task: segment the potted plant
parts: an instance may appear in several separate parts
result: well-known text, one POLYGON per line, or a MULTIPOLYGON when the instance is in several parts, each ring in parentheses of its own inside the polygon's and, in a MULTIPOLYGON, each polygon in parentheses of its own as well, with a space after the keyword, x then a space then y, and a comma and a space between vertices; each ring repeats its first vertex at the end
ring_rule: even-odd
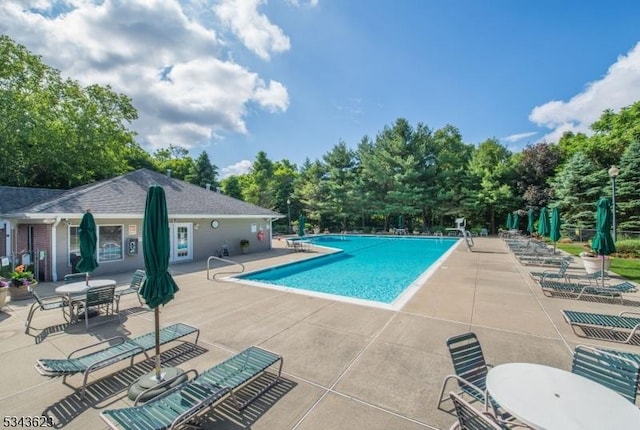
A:
POLYGON ((249 247, 250 243, 249 240, 245 239, 240 240, 240 244, 241 252, 244 254, 248 252, 249 247))
POLYGON ((29 286, 34 287, 37 283, 32 272, 26 269, 24 265, 18 265, 11 273, 9 283, 9 287, 8 291, 12 301, 24 299, 30 297, 29 286))
POLYGON ((603 258, 604 260, 604 270, 609 270, 611 264, 611 260, 609 256, 598 255, 595 251, 592 250, 588 244, 584 246, 585 250, 579 254, 585 268, 586 274, 592 274, 597 272, 603 270, 603 258))

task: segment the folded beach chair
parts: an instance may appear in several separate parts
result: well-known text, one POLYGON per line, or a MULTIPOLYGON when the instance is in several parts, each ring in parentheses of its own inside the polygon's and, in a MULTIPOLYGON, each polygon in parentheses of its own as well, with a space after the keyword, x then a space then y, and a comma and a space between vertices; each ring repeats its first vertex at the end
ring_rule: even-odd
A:
MULTIPOLYGON (((36 361, 35 369, 43 376, 54 377, 62 376, 65 383, 67 376, 79 373, 84 374, 81 395, 84 399, 89 372, 90 373, 131 357, 131 366, 135 356, 142 353, 148 358, 147 351, 155 349, 155 332, 151 332, 132 339, 126 339, 120 336, 111 338, 86 347, 81 348, 72 352, 64 359, 40 359, 36 361), (99 345, 110 344, 100 350, 95 350, 99 345), (77 355, 81 351, 85 355, 77 355)), ((199 337, 199 329, 183 323, 178 323, 160 329, 160 344, 162 345, 188 335, 195 334, 194 346, 197 342, 199 337)))
MULTIPOLYGON (((229 395, 240 412, 279 381, 281 374, 283 361, 281 356, 258 347, 252 346, 198 375, 194 378, 185 382, 141 405, 137 401, 133 407, 102 411, 99 416, 113 429, 134 429, 139 430, 172 429, 189 423, 202 413, 226 399, 229 395), (236 394, 237 390, 250 383, 279 362, 277 374, 272 382, 241 404, 236 394)), ((167 380, 164 384, 170 384, 172 380, 167 380)))
POLYGON ((601 297, 605 296, 613 298, 618 296, 623 304, 624 300, 622 294, 636 291, 636 286, 632 283, 627 281, 614 285, 604 287, 590 284, 577 284, 566 282, 543 280, 540 284, 544 293, 549 296, 558 293, 568 296, 574 296, 577 300, 585 296, 594 296, 601 297))
POLYGON ((581 337, 594 337, 599 339, 602 337, 592 336, 592 329, 597 329, 610 331, 612 335, 605 338, 609 340, 622 343, 629 343, 638 332, 640 328, 640 313, 627 311, 622 312, 617 315, 593 313, 563 310, 562 312, 566 321, 570 324, 575 334, 581 337), (582 334, 578 333, 576 327, 580 327, 582 334))

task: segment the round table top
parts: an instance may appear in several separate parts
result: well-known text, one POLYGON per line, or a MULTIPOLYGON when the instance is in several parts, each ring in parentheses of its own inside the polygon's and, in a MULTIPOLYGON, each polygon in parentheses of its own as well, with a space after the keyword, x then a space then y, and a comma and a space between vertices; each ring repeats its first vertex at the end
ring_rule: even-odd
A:
POLYGON ((537 429, 559 429, 566 430, 577 429, 581 430, 613 428, 640 428, 640 409, 616 392, 596 382, 564 370, 537 364, 523 363, 510 363, 497 366, 489 371, 486 383, 489 394, 503 408, 525 423, 537 429))
POLYGON ((91 279, 87 285, 86 281, 80 281, 71 283, 56 287, 55 292, 58 294, 78 294, 86 292, 90 288, 102 287, 104 286, 113 285, 117 284, 115 280, 105 279, 91 279))

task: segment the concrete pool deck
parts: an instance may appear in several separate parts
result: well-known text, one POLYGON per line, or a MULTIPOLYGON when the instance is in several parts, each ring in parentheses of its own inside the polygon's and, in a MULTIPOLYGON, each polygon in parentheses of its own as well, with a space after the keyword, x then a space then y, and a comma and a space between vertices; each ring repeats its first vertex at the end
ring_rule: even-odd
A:
MULTIPOLYGON (((570 370, 572 350, 578 344, 602 345, 612 348, 640 352, 640 347, 577 337, 561 315, 561 309, 615 313, 636 308, 619 304, 546 297, 527 273, 541 269, 535 266, 521 266, 500 238, 478 238, 471 254, 462 242, 399 312, 235 283, 207 280, 205 261, 171 266, 171 271, 181 289, 174 300, 161 309, 161 324, 183 322, 201 328, 199 345, 193 352, 178 342, 163 346, 163 364, 202 371, 250 345, 261 346, 284 356, 283 381, 245 410, 245 422, 253 429, 448 429, 456 417, 435 408, 443 379, 453 371, 445 342, 448 337, 472 330, 479 336, 488 363, 532 362, 570 370)), ((83 324, 65 325, 60 311, 36 311, 30 336, 24 333, 24 324, 31 301, 8 302, 0 314, 0 410, 4 416, 33 416, 45 414, 53 417, 57 428, 83 429, 107 428, 99 416, 100 410, 130 406, 125 389, 139 376, 151 370, 152 363, 141 355, 130 369, 127 360, 92 374, 84 402, 73 388, 82 385, 82 376, 70 376, 65 386, 59 378, 50 379, 39 375, 33 367, 38 358, 62 358, 73 350, 117 335, 133 337, 153 330, 153 313, 139 306, 135 297, 129 294, 121 301, 121 320, 100 316, 87 331, 83 324)), ((273 251, 232 257, 251 270, 313 256, 286 248, 284 241, 274 241, 273 251)), ((204 415, 204 427, 214 429, 241 429, 243 424, 228 403, 204 415)), ((131 272, 112 277, 120 284, 129 282, 131 272)), ((55 285, 39 284, 38 290, 52 292, 55 285)), ((217 262, 212 272, 229 272, 217 262)), ((640 302, 638 293, 629 296, 640 302)), ((572 264, 579 273, 578 260, 572 264)))

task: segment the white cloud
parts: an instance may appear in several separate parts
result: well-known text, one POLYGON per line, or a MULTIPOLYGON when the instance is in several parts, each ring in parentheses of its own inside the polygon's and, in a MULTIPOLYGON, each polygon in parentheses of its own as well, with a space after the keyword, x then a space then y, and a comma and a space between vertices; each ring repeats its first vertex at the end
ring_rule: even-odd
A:
POLYGON ((231 29, 236 36, 240 39, 247 48, 263 59, 268 60, 272 53, 284 52, 290 49, 290 43, 289 39, 279 27, 271 23, 265 15, 258 12, 258 7, 262 4, 266 3, 266 0, 223 0, 212 9, 222 22, 231 29))
POLYGON ((590 134, 590 125, 598 119, 606 109, 616 110, 629 105, 640 99, 640 42, 625 56, 621 56, 614 64, 610 66, 605 76, 601 79, 590 83, 586 86, 584 91, 574 96, 567 102, 554 100, 534 108, 528 118, 538 125, 552 130, 543 138, 549 142, 557 142, 564 132, 569 131, 590 134))
POLYGON ((534 135, 539 134, 536 132, 526 132, 522 133, 514 134, 501 139, 502 140, 504 140, 508 142, 516 142, 523 139, 534 136, 534 135))
MULTIPOLYGON (((284 84, 275 80, 266 80, 257 73, 234 61, 223 39, 224 28, 213 28, 212 0, 198 0, 183 6, 178 0, 71 0, 64 3, 65 9, 60 9, 61 2, 54 0, 1 0, 0 5, 0 34, 5 34, 34 53, 42 56, 45 63, 61 70, 62 75, 79 81, 84 85, 94 84, 109 85, 117 92, 131 96, 140 118, 130 127, 138 132, 140 142, 151 150, 174 144, 189 148, 208 145, 212 140, 230 133, 247 134, 247 105, 253 103, 270 113, 288 109, 289 95, 284 84)), ((250 5, 256 8, 260 2, 243 3, 243 14, 251 16, 250 5)), ((265 44, 264 49, 271 52, 280 48, 265 44)), ((278 28, 278 34, 288 40, 278 28)))
POLYGON ((229 176, 236 175, 241 175, 250 172, 252 166, 252 162, 248 160, 244 160, 226 167, 220 169, 220 178, 223 179, 229 176))

